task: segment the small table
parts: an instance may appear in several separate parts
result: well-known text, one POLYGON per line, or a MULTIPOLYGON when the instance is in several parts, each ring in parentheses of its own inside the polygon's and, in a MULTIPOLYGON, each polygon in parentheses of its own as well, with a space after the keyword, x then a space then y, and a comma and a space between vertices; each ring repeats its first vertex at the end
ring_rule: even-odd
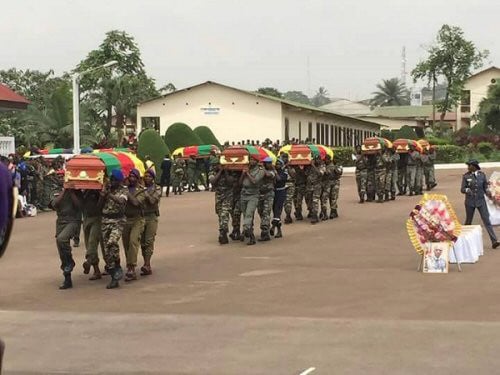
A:
POLYGON ((449 263, 456 263, 455 254, 460 263, 476 263, 484 253, 482 231, 482 227, 479 225, 463 225, 461 233, 454 245, 455 251, 451 250, 449 254, 449 263))

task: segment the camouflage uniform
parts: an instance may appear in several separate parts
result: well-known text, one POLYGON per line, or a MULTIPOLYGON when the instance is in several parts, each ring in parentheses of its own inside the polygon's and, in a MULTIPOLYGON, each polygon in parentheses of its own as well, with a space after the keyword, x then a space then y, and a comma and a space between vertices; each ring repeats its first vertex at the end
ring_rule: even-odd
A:
POLYGON ((420 158, 420 154, 416 151, 412 151, 408 153, 407 168, 407 185, 410 195, 414 195, 416 192, 416 188, 417 188, 416 184, 417 172, 417 162, 418 162, 420 158))
POLYGON ((306 188, 307 176, 306 167, 302 168, 301 167, 296 167, 295 190, 294 202, 295 212, 295 216, 297 220, 302 220, 302 204, 304 199, 306 195, 306 188))
POLYGON ((383 155, 377 154, 375 157, 375 189, 377 194, 378 202, 382 202, 384 198, 385 188, 386 165, 383 155))
POLYGON ((232 234, 232 238, 235 240, 239 239, 240 234, 241 218, 242 213, 241 208, 241 187, 239 184, 239 180, 241 173, 236 171, 232 173, 235 181, 233 185, 233 201, 231 211, 231 219, 233 230, 232 234))
POLYGON ((391 195, 391 200, 395 200, 397 186, 398 180, 398 165, 400 157, 399 153, 394 152, 391 156, 391 163, 392 175, 390 181, 389 188, 388 192, 389 191, 391 195))
POLYGON ((122 240, 128 267, 135 267, 137 264, 137 257, 140 245, 141 237, 144 230, 145 223, 143 210, 145 199, 144 186, 138 185, 133 188, 129 187, 129 194, 132 194, 139 202, 139 206, 134 206, 129 198, 125 210, 126 222, 123 228, 122 236, 122 240))
POLYGON ((419 157, 416 164, 417 166, 416 171, 415 184, 415 188, 416 194, 422 194, 423 190, 423 177, 424 179, 423 168, 422 155, 419 155, 419 157))
MULTIPOLYGON (((292 208, 294 205, 294 200, 296 196, 295 191, 295 174, 294 176, 295 171, 292 172, 294 173, 290 173, 290 170, 294 168, 288 164, 285 168, 285 172, 287 175, 287 181, 285 186, 286 188, 286 194, 287 192, 284 208, 285 213, 287 217, 291 217, 292 208)), ((287 223, 287 221, 284 222, 287 223)))
MULTIPOLYGON (((326 220, 328 217, 327 211, 328 209, 328 205, 330 198, 331 190, 334 184, 333 180, 334 176, 335 165, 331 162, 325 165, 325 173, 321 179, 321 199, 320 197, 321 209, 320 218, 326 220)), ((332 208, 330 205, 330 211, 332 208)))
POLYGON ((330 191, 329 199, 330 205, 330 218, 334 218, 338 216, 337 210, 338 208, 338 200, 340 189, 340 179, 343 173, 343 169, 341 165, 333 164, 334 168, 332 178, 332 185, 330 191))
POLYGON ((144 259, 151 258, 154 251, 154 244, 158 226, 158 218, 160 214, 159 210, 159 206, 161 194, 161 187, 156 186, 154 183, 150 186, 143 192, 145 197, 143 210, 144 214, 144 229, 141 236, 141 251, 144 259))
POLYGON ((66 190, 60 193, 64 195, 56 208, 55 203, 58 194, 54 192, 53 198, 50 202, 50 206, 57 212, 56 229, 56 235, 55 233, 57 247, 61 263, 61 269, 65 276, 70 275, 75 265, 72 255, 72 249, 70 244, 70 240, 73 236, 81 221, 81 208, 73 202, 71 194, 77 194, 76 199, 81 201, 81 197, 76 191, 66 190))
POLYGON ((423 172, 427 189, 427 190, 431 190, 435 185, 434 174, 434 163, 433 159, 435 156, 435 154, 429 154, 425 153, 421 155, 421 159, 423 167, 423 172))
POLYGON ((86 190, 83 195, 83 227, 84 239, 86 250, 85 258, 88 263, 93 266, 99 264, 98 248, 101 244, 101 250, 103 250, 101 227, 101 208, 98 203, 99 199, 99 192, 96 190, 86 190))
POLYGON ((241 209, 243 216, 243 231, 248 236, 253 236, 253 229, 254 215, 258 205, 260 188, 261 182, 264 176, 264 170, 261 166, 257 165, 247 171, 256 182, 252 182, 248 177, 245 176, 242 181, 241 198, 241 209))
POLYGON ((407 170, 408 154, 406 153, 401 153, 403 154, 399 154, 400 158, 397 165, 398 171, 398 178, 397 182, 399 194, 402 195, 406 194, 407 187, 408 185, 407 170))
POLYGON ((111 270, 113 270, 120 267, 120 262, 119 241, 122 236, 123 228, 126 222, 125 212, 125 208, 127 204, 128 194, 126 187, 121 186, 114 191, 110 191, 108 194, 120 199, 120 203, 113 200, 109 196, 105 198, 102 211, 102 233, 104 245, 106 266, 111 270))
POLYGON ((209 173, 209 180, 215 190, 215 211, 219 219, 219 231, 228 232, 229 219, 231 214, 233 203, 234 180, 229 171, 223 169, 217 181, 216 177, 220 170, 213 167, 209 173))
POLYGON ((265 175, 263 178, 262 183, 260 187, 258 207, 258 211, 261 223, 260 226, 262 233, 268 233, 270 229, 271 225, 272 213, 274 197, 274 187, 276 176, 276 172, 273 170, 265 170, 265 175))
POLYGON ((368 176, 367 161, 368 161, 366 156, 362 154, 356 154, 355 157, 356 158, 355 163, 355 174, 358 192, 359 197, 361 202, 365 201, 365 197, 367 189, 367 174, 368 176))
POLYGON ((320 203, 322 188, 321 183, 322 177, 325 173, 325 166, 321 162, 316 166, 312 165, 307 176, 307 183, 306 188, 308 195, 310 198, 310 210, 312 221, 313 223, 318 221, 318 215, 320 207, 320 203))
POLYGON ((376 165, 376 155, 368 155, 367 158, 367 183, 366 187, 367 193, 367 201, 371 201, 375 200, 376 186, 376 171, 375 173, 376 165))
POLYGON ((172 168, 173 172, 172 177, 172 181, 173 191, 175 195, 180 194, 182 194, 182 183, 184 176, 185 161, 180 158, 178 158, 174 160, 172 168))
POLYGON ((393 176, 392 159, 392 155, 387 151, 382 154, 382 158, 385 166, 385 174, 386 172, 384 183, 384 192, 385 200, 387 201, 390 199, 391 187, 393 176))
POLYGON ((197 186, 197 181, 195 181, 196 171, 196 160, 192 158, 188 158, 186 162, 186 169, 187 175, 188 189, 190 192, 193 187, 193 186, 197 186))

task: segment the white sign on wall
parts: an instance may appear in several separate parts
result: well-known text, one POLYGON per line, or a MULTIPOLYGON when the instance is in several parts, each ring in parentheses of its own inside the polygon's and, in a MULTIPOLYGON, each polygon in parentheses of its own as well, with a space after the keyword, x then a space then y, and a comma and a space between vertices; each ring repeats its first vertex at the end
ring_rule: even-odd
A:
POLYGON ((199 109, 206 115, 218 115, 220 112, 220 108, 216 107, 203 107, 199 109))

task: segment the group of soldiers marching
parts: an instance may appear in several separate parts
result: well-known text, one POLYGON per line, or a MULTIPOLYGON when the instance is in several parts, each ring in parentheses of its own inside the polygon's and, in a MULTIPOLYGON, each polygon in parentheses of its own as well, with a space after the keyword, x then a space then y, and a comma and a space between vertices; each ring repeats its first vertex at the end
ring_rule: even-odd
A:
POLYGON ((397 195, 405 195, 408 193, 410 196, 423 194, 424 183, 428 192, 437 186, 434 170, 435 152, 434 148, 423 149, 422 152, 417 151, 413 145, 409 145, 408 153, 398 153, 392 148, 385 148, 380 152, 373 154, 367 154, 363 153, 361 146, 356 146, 353 157, 355 160, 355 173, 359 197, 359 203, 376 201, 377 203, 381 203, 391 200, 395 200, 397 195))
POLYGON ((72 254, 71 239, 78 238, 82 226, 86 250, 85 261, 83 265, 84 274, 89 274, 92 268, 94 270, 90 280, 98 280, 108 274, 111 278, 106 288, 111 289, 119 287, 119 281, 124 277, 121 265, 119 243, 122 239, 126 260, 125 281, 137 280, 136 268, 139 248, 141 248, 144 264, 140 269, 140 275, 145 276, 152 274, 151 261, 158 224, 160 194, 160 190, 155 183, 155 173, 153 169, 148 169, 142 178, 138 169, 132 169, 126 179, 121 169, 114 169, 102 190, 86 190, 64 189, 53 196, 50 205, 57 213, 56 230, 56 242, 61 262, 64 279, 60 289, 72 288, 71 274, 75 266, 72 254), (98 249, 100 245, 105 264, 104 273, 100 271, 98 249))
POLYGON ((342 167, 328 156, 323 160, 319 157, 315 157, 309 165, 290 165, 287 153, 281 153, 274 165, 271 157, 266 158, 261 162, 254 157, 250 158, 248 169, 242 171, 227 169, 222 166, 217 158, 212 158, 209 176, 209 181, 215 191, 215 211, 219 219, 219 244, 227 244, 230 238, 235 241, 247 241, 248 246, 256 244, 256 238, 254 232, 254 221, 255 211, 259 214, 261 231, 259 241, 269 241, 273 235, 276 239, 282 237, 282 212, 285 211, 284 223, 289 224, 293 223, 292 210, 297 221, 304 220, 303 213, 303 202, 305 201, 308 213, 307 217, 312 224, 338 217, 338 209, 337 204, 342 173, 342 167), (231 220, 232 230, 229 234, 229 224, 231 220), (241 226, 241 217, 244 221, 241 226))

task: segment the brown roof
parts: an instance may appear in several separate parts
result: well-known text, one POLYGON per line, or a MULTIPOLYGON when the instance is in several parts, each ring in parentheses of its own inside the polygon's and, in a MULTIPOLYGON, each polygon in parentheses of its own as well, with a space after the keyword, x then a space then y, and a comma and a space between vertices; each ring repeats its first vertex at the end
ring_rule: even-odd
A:
POLYGON ((26 109, 28 104, 31 104, 27 99, 20 95, 16 93, 8 87, 0 83, 0 109, 26 109))

